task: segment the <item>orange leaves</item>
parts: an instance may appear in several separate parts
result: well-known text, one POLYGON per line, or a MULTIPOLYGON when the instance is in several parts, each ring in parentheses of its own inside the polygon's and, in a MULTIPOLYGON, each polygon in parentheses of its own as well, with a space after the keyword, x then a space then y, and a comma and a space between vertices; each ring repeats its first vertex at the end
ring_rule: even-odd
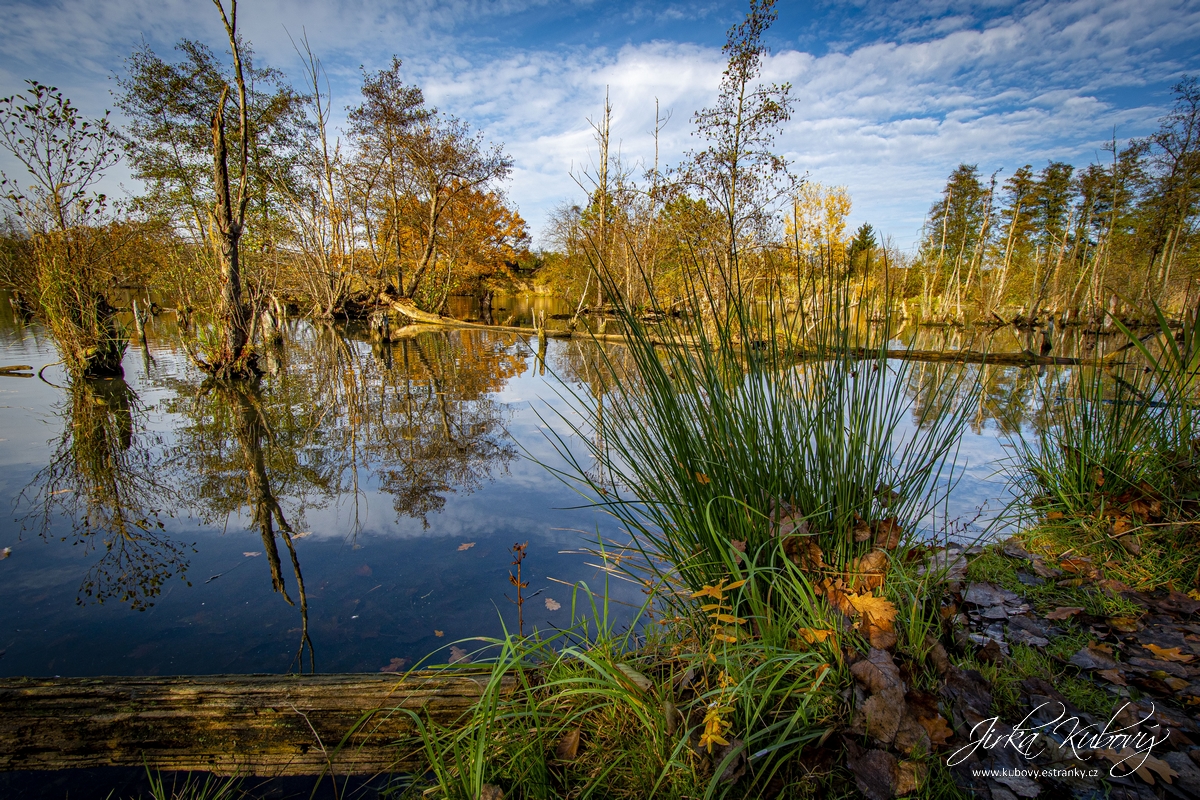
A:
POLYGON ((692 594, 692 598, 696 599, 704 597, 711 597, 719 603, 723 600, 725 592, 742 587, 746 582, 746 580, 740 580, 727 585, 724 579, 714 585, 706 585, 700 590, 692 594))
POLYGON ((1187 663, 1193 660, 1194 656, 1190 654, 1183 654, 1179 647, 1164 648, 1152 643, 1143 644, 1144 648, 1151 651, 1157 659, 1164 661, 1172 662, 1187 663))
POLYGON ((896 636, 894 630, 894 622, 897 610, 893 604, 884 598, 867 595, 848 595, 849 602, 862 617, 862 629, 874 648, 887 649, 896 645, 896 636))
POLYGON ((810 644, 816 644, 826 641, 835 631, 827 629, 800 628, 798 632, 800 637, 806 642, 810 644))
POLYGON ((708 475, 702 472, 696 472, 695 477, 698 483, 702 485, 707 485, 711 483, 711 481, 708 475))

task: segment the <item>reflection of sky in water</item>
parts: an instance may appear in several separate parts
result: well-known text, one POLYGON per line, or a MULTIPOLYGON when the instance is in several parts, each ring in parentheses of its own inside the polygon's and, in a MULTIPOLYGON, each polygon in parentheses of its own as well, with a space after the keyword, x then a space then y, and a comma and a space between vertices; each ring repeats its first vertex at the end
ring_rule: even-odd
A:
MULTIPOLYGON (((307 591, 309 631, 319 671, 376 671, 398 659, 414 660, 434 650, 443 661, 456 640, 474 635, 495 636, 516 627, 516 609, 506 600, 511 544, 529 541, 524 577, 537 595, 526 604, 525 627, 565 626, 570 621, 570 588, 550 579, 603 586, 603 574, 572 552, 597 534, 618 535, 609 519, 579 506, 583 498, 525 455, 552 465, 562 464, 542 433, 538 411, 565 434, 549 407, 567 411, 552 376, 539 377, 528 345, 506 336, 491 349, 508 353, 516 373, 481 395, 498 409, 498 423, 519 443, 521 456, 492 462, 470 492, 448 479, 444 507, 421 518, 398 514, 372 463, 359 466, 359 491, 323 499, 309 494, 301 516, 290 478, 274 486, 299 538, 294 543, 307 591), (560 611, 547 610, 547 597, 561 603, 560 611)), ((15 522, 29 510, 15 500, 49 459, 62 432, 64 392, 34 379, 0 378, 0 496, 10 499, 10 513, 0 527, 0 547, 12 547, 12 556, 0 562, 0 675, 166 674, 286 671, 293 662, 300 639, 300 612, 273 589, 262 540, 248 505, 228 514, 162 516, 166 537, 188 545, 186 581, 170 576, 148 609, 136 612, 119 599, 77 603, 81 582, 104 548, 74 543, 70 522, 55 517, 45 538, 15 522)), ((137 347, 126 356, 127 380, 144 409, 138 425, 163 439, 156 458, 180 444, 181 416, 168 410, 196 392, 198 379, 179 354, 165 346, 156 348, 149 378, 137 347)), ((1005 504, 1004 478, 995 474, 1002 452, 993 423, 966 434, 958 458, 963 473, 947 508, 949 518, 972 519, 983 502, 992 514, 1005 504)), ((57 359, 47 339, 6 326, 0 330, 0 363, 44 364, 57 359)), ((234 483, 219 489, 235 500, 246 497, 246 477, 233 469, 223 478, 234 483)), ((283 589, 298 600, 288 554, 281 541, 283 589)), ((634 604, 643 600, 638 587, 614 583, 614 597, 634 604)), ((566 366, 566 343, 550 340, 550 366, 566 366)), ((444 363, 465 370, 466 356, 451 348, 444 363)), ((370 345, 352 341, 353 349, 370 362, 370 345)), ((46 378, 63 383, 61 368, 51 367, 46 378)), ((267 378, 263 395, 269 397, 276 384, 267 378)), ((178 479, 177 471, 155 477, 178 479)), ((241 464, 235 451, 229 463, 241 464)))

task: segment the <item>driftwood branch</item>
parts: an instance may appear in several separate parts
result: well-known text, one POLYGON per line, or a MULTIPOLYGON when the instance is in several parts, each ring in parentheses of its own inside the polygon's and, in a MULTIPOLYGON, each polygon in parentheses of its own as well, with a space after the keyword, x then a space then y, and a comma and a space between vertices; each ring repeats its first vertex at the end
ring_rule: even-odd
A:
MULTIPOLYGON (((452 724, 479 699, 489 678, 487 671, 459 670, 395 675, 386 674, 274 675, 175 677, 26 678, 0 679, 0 770, 46 770, 106 766, 143 766, 165 770, 203 770, 222 775, 276 776, 318 774, 332 769, 340 775, 423 768, 408 709, 444 724, 452 724)), ((512 691, 511 678, 501 690, 512 691)))

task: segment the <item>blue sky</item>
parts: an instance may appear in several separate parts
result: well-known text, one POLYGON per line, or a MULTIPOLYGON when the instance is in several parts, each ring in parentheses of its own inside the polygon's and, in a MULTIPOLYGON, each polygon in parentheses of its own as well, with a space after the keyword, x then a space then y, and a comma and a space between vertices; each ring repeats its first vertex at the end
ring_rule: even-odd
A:
MULTIPOLYGON (((964 161, 1004 177, 1026 162, 1038 167, 1053 157, 1082 165, 1100 158, 1104 141, 1148 134, 1170 102, 1170 86, 1183 75, 1200 73, 1200 3, 1172 0, 967 3, 914 0, 899 2, 781 3, 764 76, 794 84, 795 114, 776 141, 800 172, 821 183, 846 185, 853 199, 852 224, 868 221, 905 248, 915 242, 926 211, 953 167, 964 161)), ((673 116, 659 140, 664 164, 677 163, 692 146, 690 115, 714 99, 723 65, 720 50, 727 28, 742 18, 746 7, 734 2, 671 3, 513 0, 463 0, 392 2, 360 0, 242 0, 239 26, 264 61, 298 77, 300 62, 287 35, 305 33, 328 71, 339 116, 356 101, 360 66, 378 70, 396 53, 432 103, 475 124, 491 140, 502 142, 517 165, 506 189, 538 236, 555 205, 582 198, 569 173, 589 163, 593 144, 587 118, 599 114, 607 85, 614 108, 614 133, 627 166, 652 161, 655 98, 673 116)), ((112 77, 123 69, 123 60, 143 39, 165 56, 179 37, 197 38, 220 48, 223 33, 215 9, 207 0, 3 0, 4 28, 0 33, 0 94, 15 92, 27 76, 60 86, 86 113, 97 114, 111 106, 112 77)), ((130 191, 138 188, 118 171, 113 178, 130 191)))

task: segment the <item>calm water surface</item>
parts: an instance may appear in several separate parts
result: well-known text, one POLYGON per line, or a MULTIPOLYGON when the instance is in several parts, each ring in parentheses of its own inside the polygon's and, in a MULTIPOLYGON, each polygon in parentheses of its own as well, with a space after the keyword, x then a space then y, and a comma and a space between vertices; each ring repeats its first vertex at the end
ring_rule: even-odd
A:
MULTIPOLYGON (((207 388, 180 348, 171 314, 152 320, 147 351, 132 345, 125 359, 126 381, 69 384, 60 366, 46 369, 46 380, 0 377, 0 497, 7 502, 0 524, 0 547, 12 548, 0 567, 0 675, 187 674, 400 669, 431 653, 444 663, 457 640, 515 629, 508 547, 529 542, 524 571, 534 597, 525 605, 525 628, 569 624, 570 583, 603 586, 603 575, 573 551, 602 535, 620 536, 605 516, 578 507, 583 500, 537 462, 561 465, 540 429, 563 405, 557 373, 576 391, 587 392, 592 378, 585 342, 551 340, 543 372, 526 337, 476 330, 428 331, 385 347, 369 343, 362 328, 297 321, 289 323, 286 342, 263 361, 268 371, 257 388, 207 388)), ((963 474, 946 511, 950 519, 970 520, 981 505, 992 515, 1008 501, 1002 477, 996 474, 1005 430, 1019 423, 1023 396, 1038 379, 1031 370, 996 370, 985 382, 989 399, 959 451, 963 474)), ((52 342, 37 326, 14 323, 6 303, 0 303, 0 363, 40 366, 58 360, 52 342)), ((529 304, 511 300, 496 310, 496 323, 521 322, 529 304)), ((636 587, 616 586, 613 598, 636 603, 642 598, 636 587)))

